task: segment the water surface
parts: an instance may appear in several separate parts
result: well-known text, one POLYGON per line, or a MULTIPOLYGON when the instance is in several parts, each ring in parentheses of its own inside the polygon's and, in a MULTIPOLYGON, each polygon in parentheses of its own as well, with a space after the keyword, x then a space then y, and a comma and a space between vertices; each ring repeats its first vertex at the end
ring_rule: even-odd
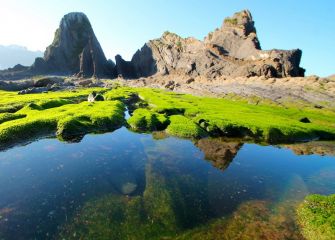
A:
MULTIPOLYGON (((219 219, 227 219, 225 226, 230 232, 238 231, 233 227, 246 224, 242 221, 236 223, 242 212, 250 217, 252 222, 258 222, 256 208, 270 217, 261 220, 272 226, 269 232, 273 232, 283 228, 282 223, 289 225, 294 217, 293 207, 309 193, 331 194, 335 192, 335 156, 297 155, 290 149, 259 145, 219 139, 204 139, 197 142, 170 137, 159 139, 160 135, 140 134, 122 128, 112 133, 85 136, 80 143, 66 143, 53 139, 43 139, 24 146, 19 146, 0 153, 0 239, 90 239, 91 235, 103 239, 111 238, 122 239, 128 234, 145 237, 174 237, 206 225, 219 219), (233 214, 235 223, 229 220, 233 214)), ((296 227, 284 229, 295 238, 299 239, 300 235, 296 227)))

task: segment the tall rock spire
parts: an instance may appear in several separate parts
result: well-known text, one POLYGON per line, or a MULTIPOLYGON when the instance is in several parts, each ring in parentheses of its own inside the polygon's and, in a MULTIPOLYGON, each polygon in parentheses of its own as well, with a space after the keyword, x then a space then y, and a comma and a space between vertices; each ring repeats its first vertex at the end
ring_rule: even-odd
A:
POLYGON ((36 72, 56 73, 71 74, 75 74, 79 76, 89 77, 94 76, 108 76, 112 75, 112 67, 108 62, 100 45, 95 35, 91 25, 87 17, 84 13, 74 12, 65 15, 62 19, 58 28, 55 33, 54 39, 51 45, 48 46, 44 54, 44 58, 36 61, 32 68, 36 72))

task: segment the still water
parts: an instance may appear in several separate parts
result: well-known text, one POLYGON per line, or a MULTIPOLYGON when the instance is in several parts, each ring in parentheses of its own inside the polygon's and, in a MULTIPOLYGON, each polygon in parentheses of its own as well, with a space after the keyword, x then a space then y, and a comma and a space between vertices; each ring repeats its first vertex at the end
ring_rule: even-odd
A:
POLYGON ((87 135, 78 143, 66 143, 53 139, 43 139, 23 146, 19 146, 0 153, 0 239, 175 239, 193 239, 192 231, 209 228, 218 222, 224 234, 217 231, 210 239, 231 239, 250 234, 257 240, 256 228, 262 228, 264 232, 259 239, 283 238, 300 239, 301 235, 294 222, 295 215, 294 208, 307 194, 313 193, 328 194, 335 193, 335 156, 297 155, 293 150, 284 147, 264 146, 220 139, 203 139, 197 142, 154 134, 138 134, 122 128, 113 132, 100 135, 87 135))

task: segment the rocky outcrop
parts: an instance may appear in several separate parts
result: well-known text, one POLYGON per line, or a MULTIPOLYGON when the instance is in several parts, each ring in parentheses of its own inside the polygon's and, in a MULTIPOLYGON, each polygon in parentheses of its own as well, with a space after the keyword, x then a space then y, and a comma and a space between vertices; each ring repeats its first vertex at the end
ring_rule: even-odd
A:
POLYGON ((87 17, 84 13, 73 12, 68 14, 63 17, 58 28, 55 33, 54 39, 51 45, 47 47, 43 58, 37 58, 32 66, 26 69, 21 68, 17 69, 9 70, 6 76, 2 78, 7 78, 16 79, 17 74, 20 77, 25 76, 29 76, 41 74, 68 75, 72 75, 74 74, 79 77, 114 77, 114 66, 113 62, 107 61, 103 51, 95 35, 91 25, 87 17))
POLYGON ((246 77, 255 76, 275 77, 300 76, 304 76, 304 69, 299 67, 302 52, 299 49, 287 51, 283 50, 273 50, 263 51, 258 40, 254 23, 250 12, 246 10, 234 14, 231 18, 226 18, 223 23, 222 27, 212 32, 202 41, 192 38, 183 38, 173 33, 165 32, 161 38, 152 40, 148 42, 139 50, 134 55, 130 62, 125 61, 119 56, 116 65, 117 73, 126 78, 132 78, 147 77, 156 74, 160 74, 164 75, 170 73, 185 74, 193 77, 198 76, 204 76, 211 79, 223 76, 236 77, 242 76, 246 77))
POLYGON ((43 59, 37 59, 31 69, 36 72, 47 72, 71 74, 76 74, 79 76, 87 77, 96 76, 111 76, 112 70, 95 35, 90 23, 86 15, 82 13, 75 13, 70 13, 64 16, 60 23, 60 27, 56 30, 53 42, 45 51, 43 59))

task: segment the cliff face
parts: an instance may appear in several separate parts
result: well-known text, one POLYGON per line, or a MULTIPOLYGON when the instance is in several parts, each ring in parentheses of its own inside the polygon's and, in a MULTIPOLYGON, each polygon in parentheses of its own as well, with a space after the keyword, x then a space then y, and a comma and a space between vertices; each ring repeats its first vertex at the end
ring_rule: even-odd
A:
POLYGON ((89 77, 94 76, 106 76, 111 75, 112 70, 95 35, 90 23, 85 14, 81 13, 69 13, 62 18, 59 28, 56 30, 54 39, 52 44, 48 46, 44 54, 44 58, 37 59, 32 67, 33 72, 39 72, 71 74, 76 74, 79 76, 89 77))
POLYGON ((182 38, 175 34, 167 32, 164 33, 161 38, 149 41, 139 50, 135 54, 130 62, 126 62, 121 57, 117 63, 117 72, 126 78, 146 77, 156 74, 163 74, 173 73, 186 74, 192 76, 205 76, 211 79, 222 76, 238 77, 241 76, 262 76, 271 77, 304 76, 304 69, 299 67, 302 52, 299 49, 287 51, 283 50, 273 50, 263 51, 258 40, 254 23, 250 12, 246 10, 234 14, 232 17, 224 19, 222 27, 212 32, 202 41, 192 38, 182 38), (122 66, 127 64, 127 69, 122 66))

